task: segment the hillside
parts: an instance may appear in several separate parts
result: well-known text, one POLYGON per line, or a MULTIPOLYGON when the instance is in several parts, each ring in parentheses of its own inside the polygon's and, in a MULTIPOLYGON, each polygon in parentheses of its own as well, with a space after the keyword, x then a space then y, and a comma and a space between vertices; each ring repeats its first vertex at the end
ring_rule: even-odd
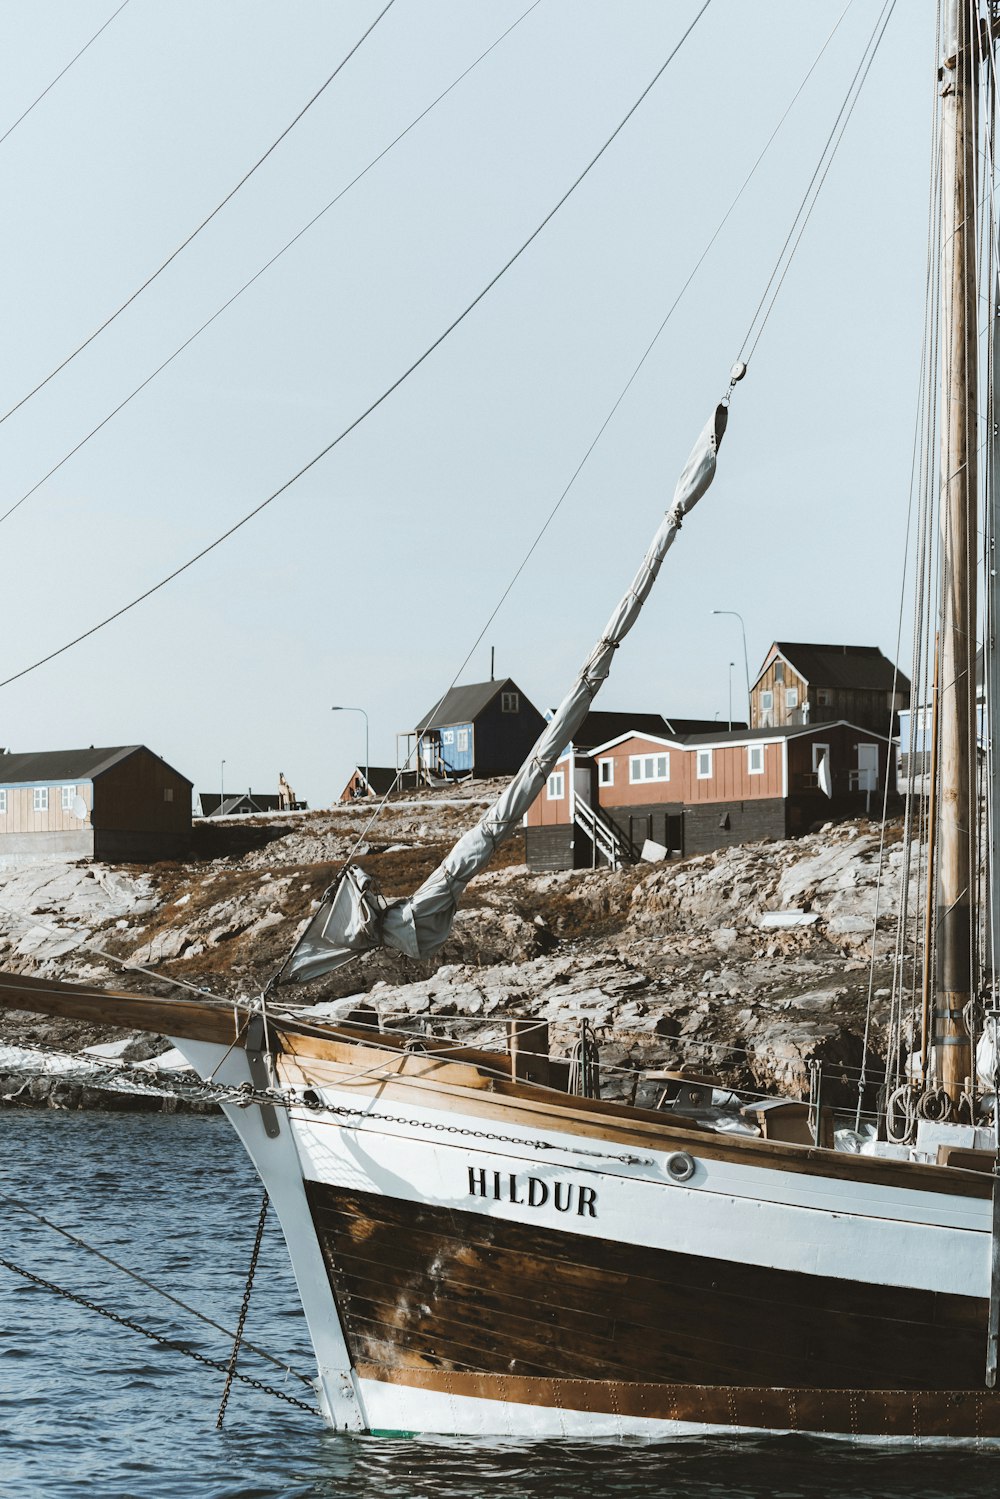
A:
MULTIPOLYGON (((734 1085, 798 1093, 808 1088, 809 1060, 822 1060, 826 1089, 846 1104, 856 1088, 845 1069, 859 1066, 869 983, 881 1011, 887 1005, 903 855, 898 828, 890 828, 881 882, 875 971, 869 972, 879 859, 878 829, 863 822, 830 827, 800 840, 750 845, 676 863, 529 876, 519 835, 469 888, 452 937, 436 960, 416 964, 395 954, 370 954, 321 982, 280 991, 290 1003, 329 1005, 331 1014, 356 1006, 363 994, 382 1019, 502 1043, 502 1020, 515 1015, 547 1018, 556 1050, 569 1050, 584 1018, 597 1029, 605 1065, 652 1068, 688 1063, 718 1074, 734 1085)), ((168 993, 167 976, 227 998, 259 994, 351 850, 388 895, 410 893, 498 790, 482 783, 464 794, 429 792, 392 803, 370 829, 370 809, 358 806, 197 827, 194 858, 151 867, 49 864, 0 874, 0 966, 11 971, 168 993), (122 975, 121 963, 149 970, 122 975)), ((25 1049, 42 1045, 76 1049, 120 1040, 119 1032, 18 1013, 0 1023, 0 1094, 24 1088, 25 1049)), ((20 1101, 81 1102, 79 1086, 47 1082, 20 1091, 20 1101)), ((605 1091, 631 1095, 632 1079, 608 1076, 605 1091)), ((162 1047, 138 1037, 126 1055, 150 1055, 162 1047)), ((654 1087, 640 1084, 640 1103, 654 1087)))

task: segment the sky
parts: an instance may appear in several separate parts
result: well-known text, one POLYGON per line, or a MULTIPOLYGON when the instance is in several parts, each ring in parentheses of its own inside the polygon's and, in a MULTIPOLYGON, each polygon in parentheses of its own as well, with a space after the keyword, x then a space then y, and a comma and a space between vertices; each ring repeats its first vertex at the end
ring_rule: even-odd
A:
MULTIPOLYGON (((144 742, 203 789, 276 791, 279 770, 314 807, 332 801, 365 753, 363 708, 369 718, 371 764, 395 764, 396 740, 453 682, 509 675, 542 710, 559 702, 643 556, 694 441, 720 395, 882 4, 855 0, 715 245, 470 661, 465 659, 842 11, 816 0, 713 0, 675 59, 592 171, 508 273, 417 371, 325 458, 226 543, 123 618, 0 692, 0 745, 19 751, 144 742)), ((55 650, 179 566, 307 464, 425 351, 543 220, 625 115, 698 13, 702 0, 540 0, 508 36, 221 317, 0 525, 2 678, 55 650)), ((932 0, 907 0, 898 7, 732 410, 714 487, 688 521, 597 706, 726 719, 731 671, 737 714, 744 661, 737 611, 745 622, 751 679, 773 639, 873 644, 895 656, 919 373, 935 47, 932 0)), ((380 13, 384 2, 132 0, 1 144, 0 417, 50 373, 146 280, 266 152, 380 13)), ((53 380, 0 424, 0 512, 17 502, 516 20, 531 0, 395 0, 340 73, 237 194, 147 290, 53 380)), ((0 10, 0 138, 111 15, 119 0, 7 0, 0 10)))

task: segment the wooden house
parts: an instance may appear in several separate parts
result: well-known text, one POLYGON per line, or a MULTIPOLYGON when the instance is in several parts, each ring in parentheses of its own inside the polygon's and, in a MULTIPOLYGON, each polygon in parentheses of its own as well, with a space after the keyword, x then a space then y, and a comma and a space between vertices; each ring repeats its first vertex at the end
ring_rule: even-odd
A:
POLYGON ((398 771, 391 767, 370 766, 366 767, 356 766, 338 799, 339 803, 348 803, 359 799, 378 798, 400 791, 413 789, 417 783, 417 773, 413 771, 398 771))
POLYGON ((885 735, 896 731, 896 716, 909 700, 910 682, 877 647, 774 642, 751 689, 751 727, 772 728, 844 720, 885 735))
POLYGON ((642 856, 693 855, 734 844, 796 835, 823 821, 858 815, 879 806, 891 766, 891 740, 861 726, 837 723, 671 736, 627 732, 586 752, 568 749, 525 818, 527 859, 531 869, 550 870, 632 862, 642 856))
POLYGON ((202 817, 240 816, 256 815, 287 809, 283 807, 280 794, 254 793, 251 789, 244 793, 233 792, 223 796, 217 792, 199 793, 199 801, 202 817))
POLYGON ((193 783, 143 745, 79 750, 0 754, 0 867, 47 860, 88 858, 112 861, 145 861, 183 857, 190 847, 193 783))
POLYGON ((512 774, 520 767, 544 727, 544 718, 510 678, 452 688, 437 707, 428 712, 405 738, 416 743, 416 758, 422 777, 430 781, 512 774))

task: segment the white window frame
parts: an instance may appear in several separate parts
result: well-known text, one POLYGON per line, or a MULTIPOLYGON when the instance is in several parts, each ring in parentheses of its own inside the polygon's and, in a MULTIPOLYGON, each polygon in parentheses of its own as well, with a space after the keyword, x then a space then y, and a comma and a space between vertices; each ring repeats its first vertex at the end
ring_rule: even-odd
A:
POLYGON ((47 811, 49 806, 49 787, 33 787, 33 811, 37 812, 42 811, 47 811))
POLYGON ((615 762, 613 757, 607 757, 598 759, 598 782, 600 786, 614 786, 614 778, 615 762))
POLYGON ((765 768, 765 746, 761 744, 747 746, 747 775, 763 775, 765 768), (755 757, 759 757, 759 764, 754 763, 755 757))
POLYGON ((670 755, 665 752, 629 756, 629 784, 657 782, 668 782, 670 778, 670 755))
POLYGON ((61 810, 66 811, 71 811, 77 793, 77 789, 75 785, 62 785, 60 789, 61 791, 61 810))
POLYGON ((785 708, 790 711, 799 708, 799 691, 797 687, 789 687, 785 689, 785 708))
POLYGON ((696 753, 696 780, 709 780, 713 778, 713 749, 698 749, 696 753), (703 764, 707 766, 703 770, 703 764))
POLYGON ((501 695, 501 711, 504 713, 519 713, 520 709, 519 692, 503 692, 501 695))
POLYGON ((773 690, 762 690, 760 696, 760 706, 762 712, 769 712, 773 711, 774 703, 774 695, 773 690))
POLYGON ((817 707, 825 708, 832 707, 833 693, 831 689, 817 688, 816 695, 817 707))
POLYGON ((775 661, 773 668, 774 681, 775 685, 784 685, 785 680, 784 673, 784 661, 775 661))
POLYGON ((8 813, 8 794, 6 789, 2 789, 0 792, 0 815, 8 813))
POLYGON ((469 729, 467 728, 458 729, 456 735, 456 751, 460 753, 468 752, 469 748, 469 729))
POLYGON ((560 769, 549 774, 546 787, 546 795, 548 800, 562 800, 565 796, 565 773, 560 769))
POLYGON ((829 744, 817 743, 814 742, 811 747, 812 767, 813 774, 818 774, 820 764, 824 755, 829 756, 830 748, 829 744))

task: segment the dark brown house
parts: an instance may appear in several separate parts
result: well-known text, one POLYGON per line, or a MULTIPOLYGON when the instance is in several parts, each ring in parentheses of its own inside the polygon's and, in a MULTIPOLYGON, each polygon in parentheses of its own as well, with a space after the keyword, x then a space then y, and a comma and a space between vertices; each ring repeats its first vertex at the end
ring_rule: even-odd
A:
POLYGON ((896 733, 898 712, 909 703, 910 682, 877 647, 774 642, 751 689, 751 726, 756 729, 845 720, 881 734, 896 733))
POLYGON ((192 783, 143 745, 79 750, 0 754, 0 866, 43 861, 51 858, 144 861, 182 857, 188 851, 191 835, 192 783))
POLYGON ((423 777, 431 781, 513 774, 521 765, 545 726, 543 717, 511 678, 452 688, 441 702, 421 719, 406 739, 416 741, 416 761, 423 777))

